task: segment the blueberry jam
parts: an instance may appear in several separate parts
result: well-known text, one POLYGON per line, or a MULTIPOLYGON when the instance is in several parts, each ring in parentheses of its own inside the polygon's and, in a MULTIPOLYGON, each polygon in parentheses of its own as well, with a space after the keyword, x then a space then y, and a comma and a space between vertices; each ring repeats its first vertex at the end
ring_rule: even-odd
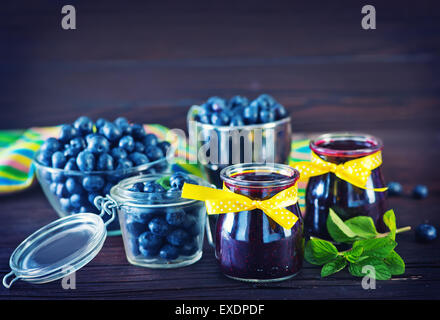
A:
MULTIPOLYGON (((330 239, 326 226, 326 222, 330 207, 344 220, 357 216, 363 215, 372 217, 379 232, 388 231, 382 219, 387 208, 386 199, 386 192, 377 192, 359 188, 337 177, 332 172, 319 176, 311 177, 308 183, 306 191, 306 211, 304 220, 306 235, 330 239)), ((329 134, 319 137, 310 143, 311 150, 325 161, 337 164, 370 155, 382 149, 382 143, 378 139, 371 136, 347 134, 329 134)), ((372 171, 367 184, 367 188, 381 188, 386 186, 379 166, 372 171)))
MULTIPOLYGON (((221 269, 224 274, 235 279, 255 282, 284 280, 294 275, 301 269, 304 252, 303 224, 298 203, 286 208, 300 218, 291 229, 284 229, 259 209, 219 215, 216 230, 216 256, 220 264, 221 269)), ((226 186, 229 190, 256 200, 265 200, 294 185, 299 176, 297 171, 285 165, 278 165, 267 167, 244 164, 231 166, 222 171, 222 177, 226 186), (238 172, 234 174, 232 168, 236 168, 238 172), (269 173, 266 168, 270 168, 269 173)))

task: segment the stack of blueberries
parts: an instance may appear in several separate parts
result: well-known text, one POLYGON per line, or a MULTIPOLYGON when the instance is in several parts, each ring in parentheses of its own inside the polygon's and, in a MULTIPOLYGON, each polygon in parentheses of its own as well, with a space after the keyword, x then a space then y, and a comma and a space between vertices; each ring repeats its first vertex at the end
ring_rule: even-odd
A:
MULTIPOLYGON (((167 260, 174 260, 180 256, 188 256, 193 255, 198 250, 201 233, 203 232, 201 223, 204 218, 204 210, 200 203, 195 203, 191 205, 178 206, 156 209, 151 209, 143 208, 134 212, 132 207, 125 215, 125 221, 127 232, 126 236, 133 256, 141 255, 148 259, 160 257, 167 260)), ((179 172, 170 176, 168 180, 141 182, 135 183, 129 190, 135 192, 142 192, 153 195, 157 195, 168 198, 168 196, 180 198, 180 192, 185 182, 188 183, 197 184, 197 182, 183 173, 179 172)))
POLYGON ((86 212, 94 212, 93 201, 96 196, 108 194, 111 187, 124 178, 124 174, 130 168, 157 161, 158 164, 149 169, 149 173, 166 169, 166 163, 157 160, 164 159, 170 146, 168 142, 164 141, 160 142, 154 134, 147 134, 141 124, 131 124, 123 117, 118 118, 112 122, 101 118, 94 122, 89 118, 82 116, 72 124, 66 124, 61 126, 59 138, 49 138, 43 143, 37 156, 37 161, 44 166, 64 170, 55 172, 48 170, 40 169, 40 174, 49 184, 50 192, 58 198, 63 211, 71 213, 86 212), (66 171, 77 171, 81 174, 70 174, 66 171))
POLYGON ((218 126, 238 126, 268 123, 282 119, 288 116, 287 110, 271 96, 267 94, 263 94, 251 102, 246 97, 240 96, 234 96, 228 101, 219 97, 211 97, 203 104, 194 118, 197 121, 206 124, 210 124, 218 126))

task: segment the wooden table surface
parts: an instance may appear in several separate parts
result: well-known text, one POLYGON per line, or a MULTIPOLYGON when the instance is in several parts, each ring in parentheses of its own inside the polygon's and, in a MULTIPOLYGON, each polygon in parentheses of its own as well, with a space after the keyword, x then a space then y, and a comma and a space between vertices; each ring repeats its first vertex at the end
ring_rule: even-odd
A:
MULTIPOLYGON (((114 118, 120 115, 142 123, 159 123, 172 128, 186 128, 185 116, 189 106, 214 95, 228 97, 238 94, 254 97, 261 93, 270 93, 290 110, 294 132, 303 134, 334 131, 362 131, 381 137, 385 143, 383 171, 386 179, 402 182, 407 195, 417 183, 428 185, 430 193, 426 200, 413 200, 408 196, 390 199, 390 207, 394 208, 399 226, 416 226, 424 221, 440 228, 440 170, 438 165, 440 157, 440 67, 440 7, 436 1, 367 1, 377 8, 377 30, 363 30, 360 24, 363 1, 308 1, 302 5, 292 1, 241 1, 237 3, 196 1, 192 3, 164 1, 157 3, 110 1, 70 1, 77 8, 77 30, 66 31, 60 28, 62 4, 48 1, 5 1, 0 8, 0 130, 53 125, 72 121, 80 115, 114 118)), ((406 273, 387 281, 378 281, 376 290, 363 290, 359 279, 344 271, 324 279, 319 277, 319 268, 306 263, 301 273, 291 280, 259 286, 230 280, 220 273, 211 248, 206 245, 202 259, 194 265, 174 270, 153 270, 132 266, 126 261, 120 237, 109 237, 98 256, 76 274, 76 290, 63 290, 60 281, 42 285, 33 285, 19 281, 10 289, 0 288, 0 299, 301 299, 440 299, 440 248, 438 239, 430 244, 415 243, 413 231, 398 236, 397 251, 406 262, 406 273)), ((9 272, 8 259, 13 250, 28 235, 57 217, 37 185, 22 193, 0 197, 0 276, 9 272)))

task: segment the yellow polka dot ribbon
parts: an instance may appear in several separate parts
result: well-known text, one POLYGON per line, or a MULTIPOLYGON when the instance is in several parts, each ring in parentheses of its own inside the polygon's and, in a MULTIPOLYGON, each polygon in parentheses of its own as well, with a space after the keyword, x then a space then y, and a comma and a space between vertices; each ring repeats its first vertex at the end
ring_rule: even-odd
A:
POLYGON ((355 186, 363 189, 372 190, 380 192, 386 191, 387 187, 381 188, 367 188, 366 185, 372 170, 378 167, 382 164, 382 156, 380 151, 376 152, 376 153, 339 164, 335 164, 330 162, 326 162, 313 152, 312 151, 311 162, 302 162, 296 163, 293 167, 300 171, 300 180, 306 180, 310 177, 321 175, 331 172, 341 179, 350 183, 355 186))
POLYGON ((296 184, 278 193, 271 198, 266 200, 253 200, 245 196, 233 192, 226 188, 222 190, 196 185, 185 183, 182 190, 182 198, 186 198, 191 199, 205 201, 207 212, 209 214, 213 214, 234 213, 242 211, 247 211, 255 209, 260 209, 282 227, 288 229, 292 228, 298 219, 298 217, 290 211, 284 208, 295 204, 298 200, 298 193, 296 184))

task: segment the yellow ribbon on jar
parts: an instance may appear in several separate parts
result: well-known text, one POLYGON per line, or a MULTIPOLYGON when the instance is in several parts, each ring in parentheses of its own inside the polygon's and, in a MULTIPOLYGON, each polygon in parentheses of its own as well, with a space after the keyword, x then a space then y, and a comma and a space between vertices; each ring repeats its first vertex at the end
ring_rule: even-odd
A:
POLYGON ((249 211, 255 209, 260 209, 277 223, 284 228, 289 229, 293 227, 299 218, 290 211, 284 208, 296 204, 298 200, 298 192, 296 184, 278 193, 269 199, 265 200, 253 200, 245 196, 233 192, 226 188, 222 190, 191 184, 185 183, 182 189, 182 198, 192 199, 196 200, 205 201, 207 213, 211 215, 213 214, 234 213, 242 211, 249 211))
POLYGON ((371 171, 378 167, 382 164, 382 159, 381 150, 370 155, 345 162, 340 164, 336 164, 325 161, 312 151, 311 162, 300 162, 293 165, 293 167, 300 171, 300 180, 303 181, 311 177, 325 174, 331 172, 341 179, 359 188, 381 192, 386 191, 387 187, 381 188, 367 188, 366 186, 368 179, 371 174, 371 171))

